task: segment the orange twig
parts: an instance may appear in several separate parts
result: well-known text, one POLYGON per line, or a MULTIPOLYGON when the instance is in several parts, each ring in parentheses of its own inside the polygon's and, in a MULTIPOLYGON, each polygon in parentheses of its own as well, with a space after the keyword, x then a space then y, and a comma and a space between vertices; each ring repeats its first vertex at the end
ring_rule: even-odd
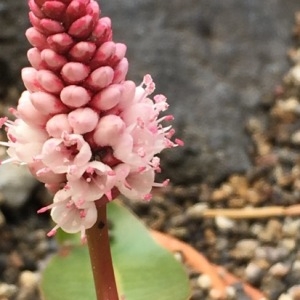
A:
POLYGON ((293 216, 300 215, 300 205, 298 204, 296 205, 292 205, 288 207, 278 206, 273 206, 253 208, 233 209, 206 209, 202 212, 202 216, 207 218, 211 218, 219 216, 222 216, 234 219, 245 219, 262 218, 278 216, 293 216))
MULTIPOLYGON (((242 282, 236 277, 230 273, 222 267, 213 265, 208 261, 206 257, 189 245, 167 234, 162 233, 157 231, 151 230, 151 234, 156 241, 165 248, 172 252, 181 252, 185 260, 185 263, 193 269, 201 273, 207 274, 210 278, 212 283, 212 288, 216 290, 220 293, 220 299, 226 299, 226 288, 227 286, 237 282, 242 282)), ((242 283, 245 291, 252 300, 261 300, 266 299, 265 297, 261 292, 250 285, 245 283, 242 283)))
POLYGON ((220 299, 226 299, 226 285, 223 281, 218 275, 214 267, 204 256, 189 245, 170 236, 166 234, 152 230, 151 233, 155 240, 161 245, 167 249, 172 252, 180 252, 184 255, 185 263, 199 272, 207 274, 211 279, 213 286, 213 288, 219 291, 222 298, 220 299))
POLYGON ((244 290, 249 297, 253 300, 265 300, 266 298, 261 292, 250 285, 245 283, 241 282, 241 280, 232 274, 227 271, 224 267, 215 265, 215 267, 218 273, 222 278, 227 285, 232 285, 236 283, 241 283, 243 286, 244 290))

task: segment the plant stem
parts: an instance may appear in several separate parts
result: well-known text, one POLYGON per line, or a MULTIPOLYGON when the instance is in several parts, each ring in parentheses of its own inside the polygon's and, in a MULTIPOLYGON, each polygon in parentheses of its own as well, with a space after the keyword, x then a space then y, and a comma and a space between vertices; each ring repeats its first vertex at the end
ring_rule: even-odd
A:
POLYGON ((106 204, 98 207, 98 217, 97 221, 94 226, 86 231, 88 245, 94 280, 97 298, 97 300, 118 300, 118 294, 115 279, 110 248, 110 244, 108 232, 108 226, 106 214, 106 204))

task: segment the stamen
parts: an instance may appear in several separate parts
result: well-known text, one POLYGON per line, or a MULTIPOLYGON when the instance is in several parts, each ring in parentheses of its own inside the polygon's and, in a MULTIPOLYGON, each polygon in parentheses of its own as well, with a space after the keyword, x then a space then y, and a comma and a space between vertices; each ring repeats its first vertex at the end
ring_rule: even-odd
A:
POLYGON ((143 199, 146 201, 150 201, 152 198, 152 194, 149 193, 149 194, 144 195, 143 199))
POLYGON ((82 219, 86 217, 87 213, 86 210, 80 210, 79 215, 80 215, 80 219, 81 217, 82 219))
POLYGON ((4 124, 7 125, 4 123, 6 123, 8 119, 7 117, 3 117, 1 118, 0 119, 0 127, 1 129, 4 124))
POLYGON ((179 146, 184 146, 184 142, 180 139, 176 138, 175 141, 175 143, 179 146))
POLYGON ((0 141, 0 145, 2 146, 9 147, 13 146, 13 144, 9 142, 4 142, 0 141))
POLYGON ((168 179, 165 180, 161 183, 155 183, 154 182, 153 187, 165 187, 169 184, 170 180, 168 179))
POLYGON ((112 198, 112 194, 111 190, 105 193, 105 194, 108 200, 110 201, 114 200, 112 198))
POLYGON ((51 209, 55 206, 54 204, 50 204, 50 205, 43 207, 37 211, 38 214, 43 213, 51 209))
POLYGON ((80 230, 81 234, 81 242, 83 245, 87 243, 87 239, 85 230, 84 226, 81 226, 80 230))
POLYGON ((47 233, 47 236, 50 237, 54 236, 56 234, 57 230, 60 226, 57 225, 47 233))
POLYGON ((5 163, 9 163, 18 162, 13 158, 8 158, 8 159, 1 161, 0 160, 0 165, 7 164, 5 163))

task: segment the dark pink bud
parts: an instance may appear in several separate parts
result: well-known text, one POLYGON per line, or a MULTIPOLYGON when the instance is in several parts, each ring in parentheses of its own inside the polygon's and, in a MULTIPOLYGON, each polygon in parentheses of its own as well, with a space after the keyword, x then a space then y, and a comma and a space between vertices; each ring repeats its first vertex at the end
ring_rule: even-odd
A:
POLYGON ((98 46, 107 41, 110 41, 112 38, 111 22, 110 18, 106 17, 99 19, 90 37, 89 36, 89 40, 93 42, 98 46))
POLYGON ((60 20, 62 17, 66 9, 66 5, 60 1, 47 1, 42 5, 41 10, 47 17, 56 20, 60 20))
POLYGON ((61 74, 64 80, 69 83, 78 83, 84 80, 88 76, 90 71, 89 67, 81 63, 77 62, 69 62, 64 65, 61 71, 61 74))
POLYGON ((64 86, 63 82, 52 72, 48 70, 39 70, 37 74, 37 78, 42 88, 46 91, 52 93, 60 93, 64 86))
POLYGON ((77 108, 86 105, 90 100, 91 99, 90 94, 86 89, 80 86, 72 85, 65 87, 61 92, 60 97, 62 102, 67 106, 77 108))
POLYGON ((34 27, 40 31, 42 31, 42 29, 40 25, 40 23, 41 19, 36 16, 31 10, 29 13, 29 18, 30 22, 32 25, 34 27))
POLYGON ((25 34, 30 44, 40 50, 44 49, 48 47, 47 38, 43 34, 38 31, 33 27, 32 27, 28 29, 27 29, 25 34))
POLYGON ((39 25, 41 29, 46 35, 50 35, 64 32, 65 31, 64 26, 59 22, 54 20, 43 18, 45 19, 41 19, 39 25))
POLYGON ((112 108, 119 103, 121 96, 121 85, 114 84, 116 85, 110 85, 95 95, 90 102, 89 105, 99 111, 104 111, 108 110, 112 108))
POLYGON ((119 83, 125 80, 125 78, 127 74, 129 65, 128 62, 127 58, 123 58, 120 62, 114 69, 114 74, 113 83, 119 83))
POLYGON ((86 42, 82 41, 73 46, 74 47, 70 50, 69 55, 72 60, 82 62, 89 62, 90 60, 93 56, 96 49, 96 45, 94 43, 90 42, 86 42))
POLYGON ((88 14, 92 16, 94 20, 98 20, 100 16, 101 11, 100 10, 98 3, 95 1, 90 1, 90 4, 89 2, 86 9, 87 13, 88 14))
POLYGON ((23 68, 21 72, 21 76, 24 84, 27 90, 31 92, 43 90, 37 78, 37 72, 39 72, 35 69, 30 67, 25 67, 27 68, 23 68))
POLYGON ((42 60, 41 56, 41 52, 36 48, 30 48, 27 53, 27 57, 29 61, 33 68, 38 69, 36 70, 44 69, 45 67, 45 65, 42 60))
POLYGON ((74 0, 60 0, 61 2, 67 5, 74 0))
POLYGON ((69 28, 68 32, 72 37, 77 38, 83 39, 88 37, 91 33, 93 29, 94 25, 94 21, 93 17, 89 15, 86 15, 82 17, 73 22, 69 28))
POLYGON ((116 46, 116 50, 114 54, 109 60, 109 65, 113 67, 119 63, 125 56, 127 48, 125 44, 121 43, 117 43, 116 46))
POLYGON ((34 0, 29 0, 28 3, 30 9, 34 14, 36 17, 41 18, 45 17, 43 13, 39 7, 34 0))
POLYGON ((35 92, 30 95, 30 96, 33 106, 39 111, 43 114, 47 115, 51 115, 61 113, 67 112, 68 108, 60 101, 60 99, 53 95, 49 93, 43 92, 35 92))
POLYGON ((48 37, 47 40, 48 43, 52 50, 53 50, 58 53, 64 53, 68 51, 74 44, 74 42, 73 40, 68 34, 64 33, 60 33, 48 37))
POLYGON ((53 71, 57 71, 61 69, 67 62, 67 59, 63 56, 58 54, 54 51, 50 49, 44 49, 41 53, 41 58, 48 68, 53 71))
POLYGON ((108 61, 110 57, 112 57, 115 53, 116 49, 116 45, 114 42, 110 41, 108 42, 104 42, 97 50, 90 64, 92 68, 93 69, 97 68, 101 66, 108 65, 108 61))
POLYGON ((77 0, 73 0, 68 6, 66 10, 66 17, 65 15, 66 21, 65 19, 67 26, 68 26, 74 22, 76 20, 86 15, 86 3, 84 3, 84 1, 77 0))
POLYGON ((34 0, 36 4, 40 7, 48 0, 34 0))
POLYGON ((86 81, 87 84, 93 89, 97 91, 106 87, 110 84, 111 84, 114 76, 114 71, 111 67, 105 66, 97 69, 92 72, 86 81))

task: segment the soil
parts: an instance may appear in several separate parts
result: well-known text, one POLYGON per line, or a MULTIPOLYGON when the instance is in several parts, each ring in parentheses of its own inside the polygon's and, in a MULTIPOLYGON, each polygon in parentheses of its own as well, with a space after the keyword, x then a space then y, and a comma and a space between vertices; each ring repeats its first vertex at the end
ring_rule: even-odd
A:
MULTIPOLYGON (((289 53, 292 63, 291 69, 284 77, 280 86, 274 87, 274 97, 267 103, 262 103, 262 110, 267 118, 267 122, 254 118, 246 121, 245 127, 252 140, 253 146, 249 151, 251 152, 253 165, 245 174, 232 174, 217 186, 212 186, 203 182, 192 185, 171 186, 155 191, 151 203, 125 201, 145 222, 151 228, 168 233, 190 244, 207 257, 210 262, 221 265, 243 281, 248 282, 262 292, 268 300, 300 299, 300 218, 290 212, 272 216, 242 218, 237 211, 235 218, 229 218, 222 216, 211 217, 204 214, 207 209, 243 209, 247 207, 286 207, 299 204, 300 188, 300 66, 300 52, 298 48, 300 39, 300 14, 294 29, 295 47, 289 53)), ((30 201, 18 211, 0 207, 5 220, 0 227, 0 300, 39 300, 37 285, 41 266, 49 255, 57 250, 55 241, 46 237, 45 233, 53 226, 47 215, 37 215, 36 210, 42 206, 47 197, 41 185, 33 193, 30 201)), ((193 288, 192 300, 217 299, 211 291, 211 284, 204 275, 189 269, 191 284, 193 288)), ((251 299, 245 292, 241 285, 237 284, 228 288, 228 299, 251 299)))

